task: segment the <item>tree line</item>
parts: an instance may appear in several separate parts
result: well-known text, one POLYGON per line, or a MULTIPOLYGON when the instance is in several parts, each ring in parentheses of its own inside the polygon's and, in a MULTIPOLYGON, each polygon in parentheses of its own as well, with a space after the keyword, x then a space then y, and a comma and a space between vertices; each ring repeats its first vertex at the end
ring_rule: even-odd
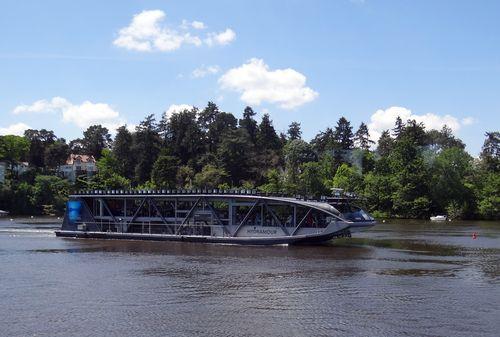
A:
POLYGON ((342 188, 362 196, 365 206, 376 215, 388 217, 425 218, 432 214, 445 213, 454 218, 498 219, 500 199, 500 132, 488 132, 479 158, 474 158, 466 152, 464 143, 453 135, 451 129, 445 126, 440 130, 426 130, 425 125, 414 120, 404 121, 398 117, 393 129, 384 131, 376 143, 371 140, 367 125, 362 122, 356 130, 345 117, 341 117, 334 126, 319 132, 310 142, 303 140, 300 123, 292 121, 286 133, 277 133, 268 114, 264 114, 259 122, 252 107, 246 107, 240 119, 209 102, 205 108, 180 111, 171 115, 164 114, 159 121, 149 114, 132 132, 125 126, 119 127, 113 140, 108 129, 100 125, 93 125, 83 132, 83 137, 69 142, 47 130, 26 130, 24 137, 10 136, 0 137, 0 159, 8 163, 7 181, 0 189, 0 208, 7 208, 19 213, 42 212, 43 204, 61 212, 70 189, 123 189, 236 188, 257 189, 263 192, 317 197, 330 194, 332 188, 342 188), (93 177, 81 176, 72 185, 57 176, 57 167, 65 161, 69 153, 93 155, 97 159, 98 173, 93 177), (27 160, 31 167, 26 173, 16 177, 12 165, 23 160, 27 160))

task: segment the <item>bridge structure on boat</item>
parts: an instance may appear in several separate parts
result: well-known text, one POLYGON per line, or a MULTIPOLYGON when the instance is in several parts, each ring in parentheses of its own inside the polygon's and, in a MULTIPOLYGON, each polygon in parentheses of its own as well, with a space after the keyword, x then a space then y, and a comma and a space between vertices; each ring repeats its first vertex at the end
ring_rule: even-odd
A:
POLYGON ((94 238, 188 241, 245 244, 277 244, 314 243, 327 241, 335 237, 350 235, 349 229, 353 222, 346 219, 338 209, 324 201, 310 200, 302 198, 259 194, 252 190, 199 190, 92 190, 80 191, 70 196, 62 228, 56 232, 57 236, 94 238))

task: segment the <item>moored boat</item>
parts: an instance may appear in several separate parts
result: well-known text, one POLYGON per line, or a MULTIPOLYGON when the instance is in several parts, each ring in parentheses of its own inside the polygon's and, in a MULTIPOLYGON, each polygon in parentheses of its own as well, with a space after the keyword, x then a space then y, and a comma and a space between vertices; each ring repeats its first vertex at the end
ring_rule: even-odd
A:
POLYGON ((445 221, 447 220, 447 216, 445 215, 438 215, 434 216, 431 216, 430 219, 432 221, 445 221))
POLYGON ((355 230, 364 225, 374 226, 375 222, 366 212, 356 209, 353 218, 327 202, 280 196, 261 195, 249 190, 191 190, 119 191, 84 191, 71 195, 61 230, 56 231, 56 235, 62 237, 170 241, 184 241, 218 243, 267 245, 276 244, 309 244, 325 242, 337 237, 351 236, 351 230, 355 230), (362 214, 364 222, 355 217, 362 214))

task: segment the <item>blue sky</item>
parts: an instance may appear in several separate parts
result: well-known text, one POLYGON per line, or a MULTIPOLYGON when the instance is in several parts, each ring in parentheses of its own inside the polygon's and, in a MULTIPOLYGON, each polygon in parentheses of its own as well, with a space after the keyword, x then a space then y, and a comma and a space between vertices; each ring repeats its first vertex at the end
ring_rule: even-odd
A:
POLYGON ((446 122, 466 142, 468 150, 475 156, 479 153, 486 131, 498 130, 500 123, 500 3, 496 1, 379 1, 372 0, 298 1, 23 1, 2 1, 0 16, 0 134, 21 133, 25 127, 53 129, 57 135, 70 140, 81 136, 82 129, 92 123, 100 123, 112 127, 125 122, 133 126, 151 112, 159 117, 165 111, 174 112, 177 105, 205 106, 207 101, 213 100, 225 111, 240 115, 246 105, 251 105, 258 113, 269 112, 278 131, 285 131, 292 120, 302 124, 304 138, 310 139, 319 131, 334 125, 340 116, 346 116, 356 128, 361 121, 367 122, 374 136, 392 124, 396 115, 414 118, 438 129, 446 122))

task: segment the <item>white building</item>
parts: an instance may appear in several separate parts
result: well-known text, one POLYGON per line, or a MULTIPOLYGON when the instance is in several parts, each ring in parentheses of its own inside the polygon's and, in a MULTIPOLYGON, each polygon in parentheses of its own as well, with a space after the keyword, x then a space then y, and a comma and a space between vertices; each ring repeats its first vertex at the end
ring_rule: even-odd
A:
MULTIPOLYGON (((13 174, 17 175, 18 176, 25 172, 29 170, 29 164, 26 162, 18 162, 13 164, 12 168, 13 174)), ((0 163, 0 183, 5 183, 6 175, 8 169, 10 168, 8 163, 3 161, 1 162, 0 163)))
POLYGON ((85 175, 90 176, 94 175, 97 171, 96 161, 93 156, 89 155, 70 154, 65 164, 60 166, 59 167, 59 171, 64 177, 73 182, 75 181, 77 176, 85 175))

